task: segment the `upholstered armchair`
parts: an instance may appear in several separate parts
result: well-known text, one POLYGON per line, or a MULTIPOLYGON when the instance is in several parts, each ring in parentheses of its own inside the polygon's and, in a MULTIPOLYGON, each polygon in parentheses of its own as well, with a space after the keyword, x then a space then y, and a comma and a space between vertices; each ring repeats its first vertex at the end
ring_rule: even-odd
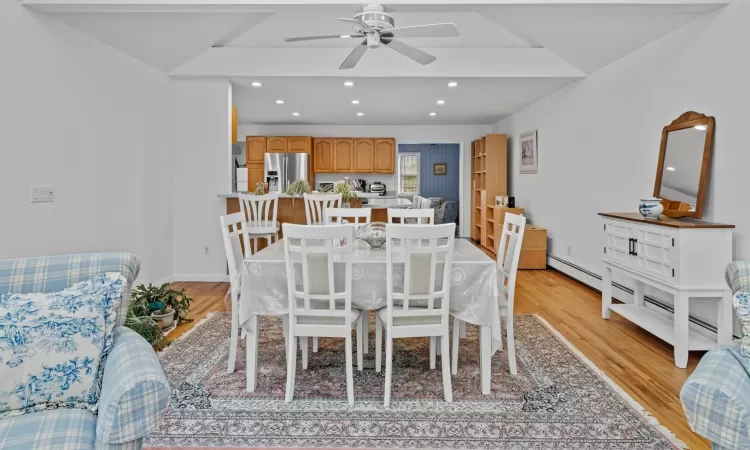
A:
POLYGON ((0 449, 90 449, 129 450, 142 448, 142 440, 159 424, 169 405, 170 390, 159 361, 151 345, 138 334, 124 326, 132 284, 139 272, 140 264, 135 255, 128 253, 101 253, 97 254, 80 254, 8 260, 0 260, 0 293, 43 293, 60 291, 72 284, 90 279, 97 274, 107 272, 119 272, 127 279, 127 286, 117 313, 117 325, 114 330, 114 344, 105 364, 102 387, 97 414, 81 409, 51 409, 0 419, 0 449))
MULTIPOLYGON (((711 441, 714 449, 726 450, 731 449, 750 449, 750 357, 746 356, 748 348, 743 354, 740 340, 707 352, 682 388, 680 396, 687 420, 693 431, 711 441)), ((725 273, 727 282, 734 292, 735 298, 735 308, 746 332, 750 326, 747 307, 737 309, 738 299, 750 292, 750 261, 736 261, 729 264, 725 273)))

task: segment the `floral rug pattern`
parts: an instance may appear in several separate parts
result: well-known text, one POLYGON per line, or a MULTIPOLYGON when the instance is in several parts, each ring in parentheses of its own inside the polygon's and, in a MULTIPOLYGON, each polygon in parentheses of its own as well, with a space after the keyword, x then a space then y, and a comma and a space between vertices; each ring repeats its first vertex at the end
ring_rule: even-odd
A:
POLYGON ((257 389, 252 393, 246 392, 245 352, 244 341, 240 345, 235 373, 226 374, 230 321, 228 313, 215 313, 159 356, 172 389, 172 402, 164 423, 143 442, 146 447, 225 447, 494 449, 499 448, 539 449, 677 449, 682 445, 630 405, 599 375, 569 349, 541 319, 532 315, 520 315, 515 318, 518 376, 510 376, 505 352, 497 352, 492 361, 491 395, 483 396, 480 390, 478 327, 468 326, 466 339, 461 339, 458 374, 452 377, 454 403, 444 403, 439 355, 436 370, 429 370, 428 339, 394 340, 392 404, 388 410, 382 405, 384 374, 374 371, 374 331, 371 335, 362 373, 354 369, 355 406, 347 406, 343 339, 320 339, 319 353, 309 352, 309 369, 302 370, 299 348, 294 401, 285 404, 286 367, 280 318, 262 317, 261 322, 257 389))

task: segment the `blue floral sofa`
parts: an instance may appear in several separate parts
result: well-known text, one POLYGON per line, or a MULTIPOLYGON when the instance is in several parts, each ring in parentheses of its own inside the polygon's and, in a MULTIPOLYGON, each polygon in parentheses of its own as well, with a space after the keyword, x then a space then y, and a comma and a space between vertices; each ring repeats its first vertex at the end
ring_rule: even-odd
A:
MULTIPOLYGON (((693 431, 711 441, 713 449, 728 450, 750 450, 750 354, 747 347, 743 353, 742 345, 738 340, 730 344, 715 349, 707 353, 682 387, 680 396, 687 420, 693 431)), ((746 297, 750 290, 750 261, 736 261, 729 264, 726 270, 726 279, 735 294, 735 307, 743 325, 746 329, 750 324, 747 312, 737 309, 737 297, 746 297)))
POLYGON ((6 260, 0 260, 0 293, 36 293, 57 292, 75 283, 93 278, 97 274, 107 272, 120 272, 127 280, 126 291, 117 313, 113 347, 105 363, 102 387, 97 414, 81 409, 52 409, 0 419, 0 450, 36 449, 97 449, 120 450, 141 449, 143 440, 161 421, 169 405, 170 390, 159 361, 150 344, 135 332, 123 326, 127 314, 129 293, 141 266, 135 255, 128 253, 92 253, 6 260))

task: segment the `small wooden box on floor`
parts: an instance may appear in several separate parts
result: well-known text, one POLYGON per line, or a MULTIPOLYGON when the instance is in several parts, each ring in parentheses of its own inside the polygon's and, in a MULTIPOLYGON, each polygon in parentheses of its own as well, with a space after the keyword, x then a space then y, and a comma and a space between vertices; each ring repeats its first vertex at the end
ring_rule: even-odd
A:
POLYGON ((531 225, 527 225, 525 228, 518 269, 546 269, 547 263, 547 229, 531 225))

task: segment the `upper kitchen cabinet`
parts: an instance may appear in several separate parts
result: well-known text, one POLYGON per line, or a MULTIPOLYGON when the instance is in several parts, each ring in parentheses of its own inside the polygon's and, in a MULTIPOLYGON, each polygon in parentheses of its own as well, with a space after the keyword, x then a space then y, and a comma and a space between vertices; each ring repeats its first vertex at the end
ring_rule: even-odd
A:
POLYGON ((314 170, 315 173, 333 173, 333 139, 314 139, 314 156, 313 160, 314 170))
POLYGON ((374 140, 373 139, 354 139, 353 162, 353 172, 358 173, 373 173, 374 140))
POLYGON ((231 140, 232 138, 232 143, 235 144, 238 142, 238 120, 237 109, 236 107, 232 107, 231 115, 232 117, 232 121, 231 130, 232 135, 231 140))
POLYGON ((289 139, 286 137, 267 137, 266 140, 267 143, 266 148, 266 152, 271 153, 283 153, 288 152, 288 143, 289 139))
POLYGON ((312 138, 309 136, 291 136, 287 138, 287 151, 294 153, 305 153, 310 154, 312 147, 312 138))
POLYGON ((246 136, 246 163, 248 166, 254 164, 264 164, 264 157, 266 150, 266 138, 262 136, 246 136))
POLYGON ((334 139, 333 144, 333 171, 340 173, 353 173, 353 149, 354 139, 334 139))
POLYGON ((395 159, 395 139, 376 139, 374 142, 374 152, 372 166, 372 172, 377 173, 394 173, 395 159))

